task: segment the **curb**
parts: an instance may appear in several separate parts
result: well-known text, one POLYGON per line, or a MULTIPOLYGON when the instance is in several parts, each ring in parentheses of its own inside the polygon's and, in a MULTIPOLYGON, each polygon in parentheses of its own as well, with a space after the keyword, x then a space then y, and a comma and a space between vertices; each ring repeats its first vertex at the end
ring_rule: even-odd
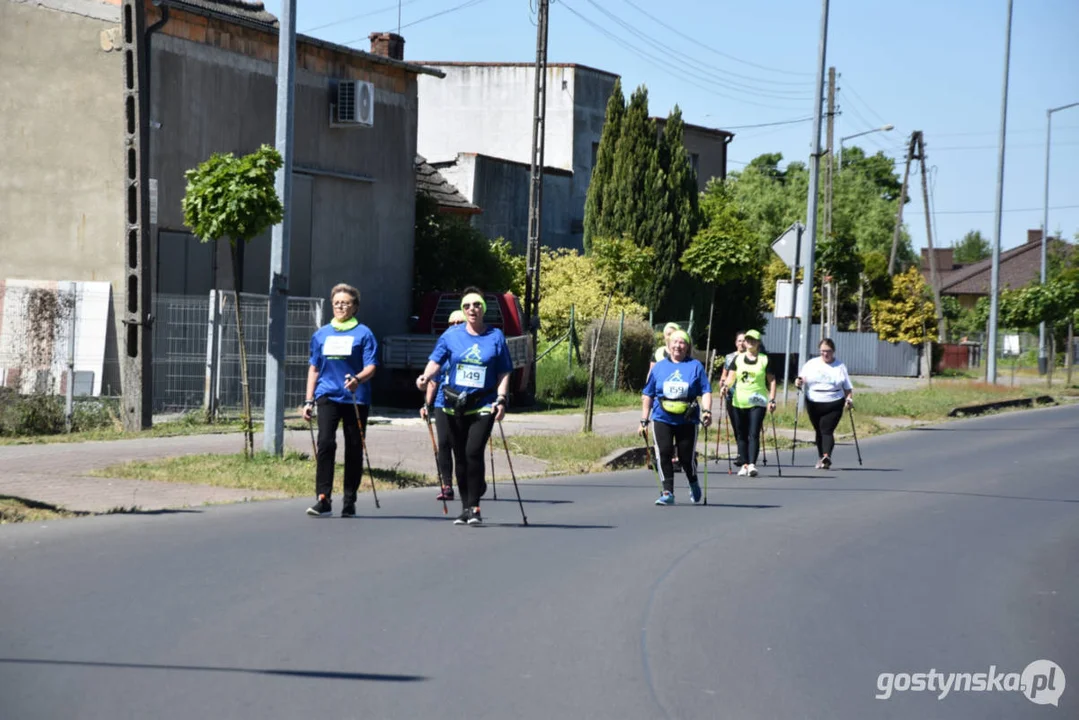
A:
POLYGON ((996 410, 1021 407, 1030 408, 1036 405, 1057 405, 1059 404, 1052 396, 1045 395, 1032 398, 1026 398, 973 405, 954 408, 947 415, 952 418, 979 415, 996 410))

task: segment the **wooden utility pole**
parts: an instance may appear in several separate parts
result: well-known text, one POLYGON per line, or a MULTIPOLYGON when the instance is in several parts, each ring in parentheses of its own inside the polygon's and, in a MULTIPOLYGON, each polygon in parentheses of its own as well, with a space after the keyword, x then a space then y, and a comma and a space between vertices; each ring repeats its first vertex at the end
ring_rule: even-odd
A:
POLYGON ((924 135, 921 131, 916 131, 918 149, 918 157, 920 164, 922 189, 927 238, 927 243, 930 271, 930 278, 934 299, 934 303, 937 327, 938 342, 946 342, 945 331, 940 292, 940 284, 936 258, 934 250, 932 231, 932 222, 927 185, 926 158, 924 135))
MULTIPOLYGON (((823 236, 826 241, 832 240, 832 212, 833 190, 834 155, 835 79, 836 75, 834 66, 828 69, 827 111, 826 128, 826 148, 824 224, 823 236)), ((837 305, 835 294, 836 287, 834 281, 826 279, 822 281, 822 337, 832 336, 836 321, 835 312, 837 305)), ((823 268, 827 273, 831 268, 823 268)))
POLYGON ((906 201, 910 167, 915 145, 915 137, 919 134, 916 130, 911 136, 908 146, 901 191, 899 198, 892 245, 889 259, 888 272, 889 276, 894 276, 897 251, 902 225, 903 210, 906 201))
POLYGON ((526 259, 525 296, 524 307, 526 330, 531 336, 532 344, 528 394, 530 399, 535 397, 536 381, 536 350, 539 324, 538 309, 539 305, 540 247, 546 104, 546 80, 548 33, 549 0, 538 0, 538 11, 532 146, 526 259))

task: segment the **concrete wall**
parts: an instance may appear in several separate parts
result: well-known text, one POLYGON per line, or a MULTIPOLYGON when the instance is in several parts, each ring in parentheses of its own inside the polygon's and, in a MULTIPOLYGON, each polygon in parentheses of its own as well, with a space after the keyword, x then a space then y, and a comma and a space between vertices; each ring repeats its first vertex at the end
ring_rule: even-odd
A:
MULTIPOLYGON (((418 79, 419 101, 418 152, 430 162, 452 161, 459 152, 479 153, 530 164, 533 120, 534 67, 512 65, 444 65, 424 63, 447 73, 444 79, 422 76, 418 79)), ((574 67, 547 67, 547 127, 544 164, 551 167, 574 170, 574 67)))
MULTIPOLYGON (((352 284, 361 290, 361 319, 379 335, 406 331, 411 298, 415 190, 416 84, 404 71, 388 69, 401 77, 376 81, 374 128, 330 128, 329 119, 332 79, 349 70, 339 67, 324 74, 296 69, 294 169, 304 173, 304 180, 293 184, 293 193, 307 200, 309 211, 299 227, 295 224, 290 268, 292 294, 325 295, 338 281, 352 284), (369 176, 370 182, 325 175, 326 171, 340 174, 369 176)), ((154 38, 151 72, 153 88, 151 177, 158 181, 158 230, 183 230, 181 202, 186 185, 183 173, 216 152, 248 153, 263 143, 273 145, 276 92, 276 63, 166 34, 154 38)), ((244 291, 264 293, 268 287, 270 237, 268 232, 244 248, 244 291)), ((224 246, 219 254, 219 286, 231 289, 231 268, 224 246)))
POLYGON ((703 192, 709 180, 714 177, 722 179, 726 178, 726 160, 727 144, 724 137, 692 128, 685 127, 683 143, 688 153, 698 155, 698 188, 703 192))
POLYGON ((602 135, 607 103, 616 78, 610 75, 585 68, 577 68, 575 72, 574 99, 573 177, 570 202, 572 242, 567 245, 583 251, 583 232, 584 210, 592 169, 593 144, 599 144, 602 135))

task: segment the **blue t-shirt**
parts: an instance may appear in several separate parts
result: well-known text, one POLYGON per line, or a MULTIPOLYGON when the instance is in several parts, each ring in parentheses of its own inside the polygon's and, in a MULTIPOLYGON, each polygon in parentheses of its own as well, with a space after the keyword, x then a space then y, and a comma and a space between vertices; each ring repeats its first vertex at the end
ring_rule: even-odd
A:
POLYGON ((689 358, 677 363, 670 359, 659 360, 653 368, 643 389, 641 394, 653 398, 651 420, 673 425, 696 424, 700 421, 698 412, 673 412, 663 407, 663 400, 688 407, 700 396, 712 390, 703 364, 695 359, 689 358))
POLYGON ((466 326, 448 328, 440 337, 428 360, 439 364, 443 371, 444 379, 441 383, 436 398, 436 406, 445 408, 443 390, 448 386, 455 390, 481 394, 473 411, 489 412, 497 396, 498 377, 513 370, 512 360, 502 330, 489 327, 480 335, 469 334, 466 326))
MULTIPOLYGON (((310 345, 310 363, 319 373, 314 395, 315 399, 324 398, 339 403, 352 403, 352 396, 344 386, 346 373, 356 377, 366 366, 377 366, 377 341, 366 325, 358 324, 347 330, 335 330, 331 324, 321 327, 313 334, 310 345)), ((359 384, 355 392, 357 403, 370 405, 371 397, 370 382, 359 384)))

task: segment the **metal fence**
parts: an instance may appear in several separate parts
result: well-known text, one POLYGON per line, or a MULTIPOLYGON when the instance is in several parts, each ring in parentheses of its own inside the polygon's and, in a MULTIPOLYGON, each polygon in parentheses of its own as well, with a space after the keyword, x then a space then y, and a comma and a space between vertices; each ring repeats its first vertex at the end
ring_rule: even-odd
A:
MULTIPOLYGON (((154 298, 154 383, 153 406, 155 412, 179 412, 208 407, 216 411, 236 409, 242 407, 242 382, 238 336, 236 330, 235 293, 230 291, 212 291, 205 297, 160 294, 154 298)), ((322 298, 289 298, 286 337, 285 382, 285 407, 298 406, 304 401, 311 334, 321 325, 323 302, 322 298)), ((252 407, 258 410, 264 403, 269 296, 241 293, 240 300, 252 407)))
MULTIPOLYGON (((844 363, 851 374, 876 376, 919 377, 920 349, 906 342, 892 343, 880 340, 876 333, 864 332, 836 332, 832 337, 837 347, 837 357, 844 363)), ((765 313, 765 327, 762 331, 767 350, 771 356, 781 355, 785 349, 789 318, 775 318, 771 313, 765 313)), ((814 356, 821 336, 821 325, 813 324, 810 333, 810 347, 814 356)), ((792 355, 797 353, 799 326, 795 324, 792 339, 792 355)))

